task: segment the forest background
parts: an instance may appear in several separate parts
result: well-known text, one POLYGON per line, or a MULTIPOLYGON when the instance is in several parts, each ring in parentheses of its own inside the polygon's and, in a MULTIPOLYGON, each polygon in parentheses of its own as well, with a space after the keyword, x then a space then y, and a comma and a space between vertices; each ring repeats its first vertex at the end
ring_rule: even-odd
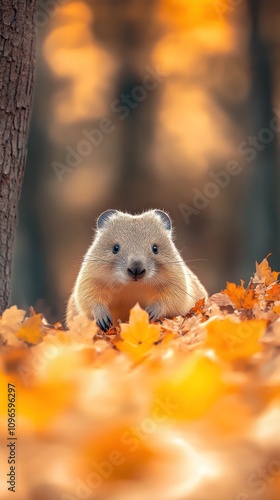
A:
POLYGON ((51 321, 62 320, 66 302, 84 254, 91 240, 96 217, 105 209, 114 208, 135 212, 154 207, 168 210, 176 226, 178 248, 211 293, 223 289, 226 281, 248 280, 253 273, 255 259, 259 262, 271 251, 271 267, 279 270, 279 173, 280 89, 279 80, 280 8, 278 0, 199 0, 187 2, 183 0, 79 0, 39 0, 36 18, 37 44, 36 84, 26 170, 20 205, 13 274, 12 301, 20 307, 32 305, 51 321))

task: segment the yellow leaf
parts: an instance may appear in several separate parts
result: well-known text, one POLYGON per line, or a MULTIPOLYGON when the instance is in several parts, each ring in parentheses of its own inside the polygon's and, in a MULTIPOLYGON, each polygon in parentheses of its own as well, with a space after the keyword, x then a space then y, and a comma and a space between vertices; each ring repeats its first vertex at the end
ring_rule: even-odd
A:
POLYGON ((20 416, 24 418, 25 422, 31 423, 33 430, 47 430, 51 424, 52 420, 60 416, 75 394, 73 385, 68 384, 59 379, 54 381, 49 379, 44 382, 40 382, 30 388, 22 386, 20 388, 20 397, 18 403, 18 412, 20 416))
POLYGON ((203 352, 194 352, 189 355, 187 359, 180 363, 176 363, 176 367, 171 377, 163 376, 159 386, 156 391, 156 396, 153 411, 156 412, 156 408, 165 413, 167 418, 176 419, 196 419, 201 417, 206 413, 225 391, 226 387, 222 379, 222 370, 218 363, 210 359, 203 352))
POLYGON ((149 322, 149 317, 147 312, 142 309, 137 303, 130 311, 130 315, 129 324, 121 324, 121 337, 124 341, 116 342, 118 349, 129 354, 135 361, 138 361, 147 355, 153 345, 160 339, 160 326, 151 324, 149 322))
POLYGON ((31 344, 37 344, 42 340, 43 336, 40 329, 41 325, 41 314, 37 314, 37 315, 31 317, 21 326, 16 335, 19 340, 22 340, 31 344))
POLYGON ((205 346, 214 349, 218 356, 225 360, 230 360, 248 358, 262 350, 262 346, 259 341, 260 337, 264 333, 266 326, 266 320, 251 320, 240 322, 236 322, 227 318, 225 319, 215 319, 210 321, 205 325, 207 328, 207 338, 205 346))

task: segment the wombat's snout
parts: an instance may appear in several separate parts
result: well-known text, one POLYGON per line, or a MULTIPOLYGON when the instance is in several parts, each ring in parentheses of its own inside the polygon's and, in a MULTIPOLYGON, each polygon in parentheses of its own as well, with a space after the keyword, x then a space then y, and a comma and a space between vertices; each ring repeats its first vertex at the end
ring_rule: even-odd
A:
POLYGON ((131 279, 136 280, 140 279, 145 275, 146 271, 143 265, 140 261, 135 261, 131 263, 131 264, 127 269, 128 274, 131 279))

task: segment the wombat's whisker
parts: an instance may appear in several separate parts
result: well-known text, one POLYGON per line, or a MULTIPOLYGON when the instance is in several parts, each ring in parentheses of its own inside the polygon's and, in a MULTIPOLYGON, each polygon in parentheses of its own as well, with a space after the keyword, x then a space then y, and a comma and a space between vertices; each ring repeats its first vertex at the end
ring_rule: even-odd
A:
MULTIPOLYGON (((177 284, 175 284, 175 287, 173 284, 173 288, 177 289, 185 294, 189 296, 197 302, 198 299, 197 298, 193 296, 188 292, 177 284)), ((160 285, 162 289, 166 288, 166 284, 164 284, 161 282, 160 282, 158 278, 154 278, 155 281, 160 285)))
POLYGON ((98 259, 86 258, 82 260, 84 261, 82 262, 104 262, 112 264, 113 263, 109 260, 103 259, 98 259))
POLYGON ((202 258, 200 259, 194 259, 184 261, 186 262, 195 262, 200 261, 211 262, 209 261, 211 260, 202 258))

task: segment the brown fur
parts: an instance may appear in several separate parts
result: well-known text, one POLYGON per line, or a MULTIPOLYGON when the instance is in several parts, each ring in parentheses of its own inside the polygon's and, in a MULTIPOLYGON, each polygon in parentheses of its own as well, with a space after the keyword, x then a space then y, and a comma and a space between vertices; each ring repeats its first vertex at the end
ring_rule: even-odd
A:
POLYGON ((100 327, 106 332, 111 323, 116 324, 117 320, 127 321, 129 316, 129 310, 138 302, 142 308, 147 309, 151 319, 187 314, 190 309, 199 298, 207 297, 207 292, 196 276, 184 263, 172 240, 171 222, 168 216, 163 211, 151 210, 138 215, 132 215, 116 211, 108 211, 101 215, 97 223, 97 230, 92 244, 86 254, 67 307, 67 323, 77 314, 84 314, 90 319, 95 318, 100 327), (127 267, 132 267, 135 261, 140 262, 146 274, 137 281, 132 280, 127 271, 127 267), (111 251, 115 244, 120 244, 120 251, 116 255, 111 251), (159 248, 158 254, 153 254, 152 247, 155 243, 159 248))

